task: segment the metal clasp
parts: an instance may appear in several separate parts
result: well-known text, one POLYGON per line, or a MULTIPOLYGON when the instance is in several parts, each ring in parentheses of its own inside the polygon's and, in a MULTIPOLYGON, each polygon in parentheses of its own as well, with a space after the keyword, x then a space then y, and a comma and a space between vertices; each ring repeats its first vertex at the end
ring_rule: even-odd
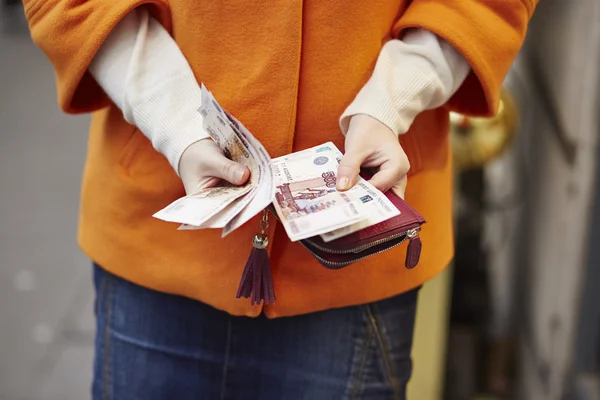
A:
POLYGON ((253 247, 260 249, 264 249, 268 246, 269 242, 268 237, 265 233, 269 227, 268 216, 268 211, 269 210, 265 209, 261 218, 259 222, 259 226, 261 233, 254 236, 253 241, 253 247))

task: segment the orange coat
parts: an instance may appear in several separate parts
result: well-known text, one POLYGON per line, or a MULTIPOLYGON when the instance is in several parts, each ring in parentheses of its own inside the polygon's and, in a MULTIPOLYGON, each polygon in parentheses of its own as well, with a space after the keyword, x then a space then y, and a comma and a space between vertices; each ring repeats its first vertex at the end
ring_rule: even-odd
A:
POLYGON ((452 259, 452 172, 448 133, 448 110, 487 116, 496 110, 501 84, 523 41, 528 21, 538 0, 357 0, 352 2, 311 0, 234 1, 164 0, 24 0, 33 39, 46 54, 56 69, 59 103, 66 112, 94 112, 83 184, 79 237, 81 247, 95 261, 114 274, 149 288, 190 297, 237 315, 257 316, 262 310, 271 318, 375 301, 417 287, 441 271, 452 259), (151 218, 153 213, 185 194, 181 182, 166 160, 136 127, 129 125, 87 72, 88 64, 114 25, 130 10, 143 4, 150 5, 153 14, 173 35, 197 77, 213 91, 221 104, 241 120, 275 157, 331 140, 342 149, 343 141, 337 119, 369 77, 383 42, 399 36, 408 27, 420 27, 430 30, 454 45, 469 61, 474 71, 446 107, 421 113, 408 133, 400 139, 412 165, 406 199, 429 220, 422 233, 423 251, 420 264, 412 271, 403 267, 405 245, 337 271, 325 269, 297 243, 291 243, 280 225, 271 220, 269 249, 277 301, 272 306, 251 306, 247 299, 235 300, 235 293, 258 226, 256 218, 222 240, 218 230, 177 231, 177 226, 151 218))

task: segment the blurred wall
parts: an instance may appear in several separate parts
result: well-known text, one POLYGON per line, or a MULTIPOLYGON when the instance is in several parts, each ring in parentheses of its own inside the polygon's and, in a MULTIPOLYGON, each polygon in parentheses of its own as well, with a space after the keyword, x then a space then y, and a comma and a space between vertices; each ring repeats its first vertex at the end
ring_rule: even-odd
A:
POLYGON ((518 327, 522 341, 522 355, 520 376, 521 386, 520 398, 528 400, 549 400, 569 398, 566 393, 574 363, 574 348, 578 321, 586 316, 580 315, 583 284, 586 277, 589 231, 594 198, 598 130, 600 46, 600 3, 595 0, 545 0, 540 2, 532 23, 522 59, 515 66, 523 75, 532 94, 531 102, 525 105, 533 121, 527 140, 527 205, 520 227, 522 234, 518 280, 521 284, 519 303, 520 315, 518 327))

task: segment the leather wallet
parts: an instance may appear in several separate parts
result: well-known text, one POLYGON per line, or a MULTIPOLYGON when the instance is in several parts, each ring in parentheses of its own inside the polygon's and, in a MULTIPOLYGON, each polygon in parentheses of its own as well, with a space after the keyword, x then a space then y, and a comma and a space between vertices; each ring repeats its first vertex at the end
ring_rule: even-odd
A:
POLYGON ((405 263, 406 268, 411 269, 415 267, 419 261, 422 245, 419 235, 422 225, 426 222, 424 218, 395 193, 389 189, 385 194, 388 198, 399 210, 400 214, 385 221, 329 242, 324 242, 320 236, 316 236, 299 241, 323 266, 332 269, 339 269, 366 258, 384 252, 409 240, 405 263))
MULTIPOLYGON (((324 267, 331 269, 340 269, 360 260, 382 253, 407 241, 409 242, 405 261, 405 268, 411 269, 417 266, 420 258, 422 247, 420 236, 422 225, 426 223, 425 219, 405 201, 391 189, 384 194, 400 212, 398 215, 389 219, 329 242, 325 242, 319 235, 307 238, 299 241, 324 267)), ((363 179, 370 180, 376 171, 369 169, 363 169, 360 174, 363 179)), ((278 220, 279 218, 271 203, 269 210, 278 220)))

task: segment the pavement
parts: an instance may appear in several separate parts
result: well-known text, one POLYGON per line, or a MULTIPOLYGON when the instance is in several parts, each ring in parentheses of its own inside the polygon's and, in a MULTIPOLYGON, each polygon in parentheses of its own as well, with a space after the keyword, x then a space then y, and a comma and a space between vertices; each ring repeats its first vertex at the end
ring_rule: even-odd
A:
POLYGON ((32 43, 20 8, 3 8, 0 4, 0 400, 88 400, 92 369, 94 328, 93 309, 94 298, 90 262, 77 246, 76 236, 80 183, 86 147, 89 116, 69 116, 62 114, 57 105, 53 70, 44 54, 32 43))

